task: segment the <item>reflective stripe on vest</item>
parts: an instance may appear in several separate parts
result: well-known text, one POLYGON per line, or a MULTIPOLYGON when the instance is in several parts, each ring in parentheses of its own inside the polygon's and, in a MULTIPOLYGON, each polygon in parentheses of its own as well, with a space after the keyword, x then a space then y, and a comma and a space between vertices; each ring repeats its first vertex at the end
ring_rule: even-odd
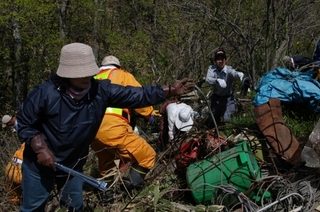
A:
POLYGON ((12 163, 21 165, 23 161, 21 159, 17 158, 12 158, 12 163))
MULTIPOLYGON (((115 115, 121 117, 119 118, 124 118, 129 124, 130 122, 130 111, 127 109, 115 108, 111 107, 107 107, 105 114, 115 115)), ((103 70, 95 76, 94 77, 95 79, 100 80, 110 79, 110 76, 113 71, 117 69, 118 68, 113 68, 115 69, 109 69, 103 70)))
POLYGON ((95 79, 100 80, 110 79, 110 74, 116 69, 105 69, 107 70, 103 70, 99 72, 96 76, 94 76, 95 79))
POLYGON ((130 123, 130 119, 131 119, 129 110, 128 109, 124 109, 118 108, 108 107, 106 110, 105 114, 113 115, 123 118, 129 123, 130 123))

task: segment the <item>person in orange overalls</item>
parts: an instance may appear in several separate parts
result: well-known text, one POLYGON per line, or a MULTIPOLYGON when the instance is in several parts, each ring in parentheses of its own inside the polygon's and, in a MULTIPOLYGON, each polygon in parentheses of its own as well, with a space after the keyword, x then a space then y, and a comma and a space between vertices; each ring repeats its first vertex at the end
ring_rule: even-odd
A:
MULTIPOLYGON (((22 193, 21 184, 22 180, 22 176, 21 167, 23 160, 23 153, 25 145, 23 142, 19 149, 15 152, 11 159, 6 166, 5 171, 5 187, 8 192, 11 201, 15 204, 19 204, 21 203, 22 193)), ((5 129, 5 128, 12 131, 13 132, 17 132, 17 122, 16 117, 13 117, 9 115, 4 115, 2 118, 2 128, 5 129)))
MULTIPOLYGON (((149 145, 146 140, 141 137, 134 132, 133 128, 130 124, 131 119, 134 112, 145 118, 152 124, 154 121, 153 106, 143 108, 135 109, 131 111, 125 108, 116 108, 108 107, 97 134, 95 140, 92 144, 92 148, 98 157, 99 169, 101 176, 105 176, 107 171, 114 167, 115 167, 114 159, 119 158, 125 162, 130 161, 132 164, 131 168, 129 172, 129 177, 131 189, 143 186, 143 179, 148 172, 155 164, 156 153, 152 146, 149 145)), ((132 74, 121 68, 119 60, 114 56, 106 56, 102 61, 99 73, 94 77, 98 80, 110 79, 112 83, 127 86, 132 86, 141 87, 140 83, 135 78, 132 74)), ((104 198, 110 198, 112 194, 106 194, 104 198)), ((106 182, 114 180, 106 178, 106 182)))

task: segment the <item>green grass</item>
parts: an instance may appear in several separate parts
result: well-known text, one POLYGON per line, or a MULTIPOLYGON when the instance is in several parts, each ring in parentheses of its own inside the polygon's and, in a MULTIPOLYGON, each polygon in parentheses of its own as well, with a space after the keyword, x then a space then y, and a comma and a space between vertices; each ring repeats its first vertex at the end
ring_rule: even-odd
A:
MULTIPOLYGON (((292 105, 282 105, 282 111, 284 123, 291 131, 295 137, 301 141, 300 139, 307 139, 310 134, 314 128, 320 117, 320 114, 315 113, 307 110, 301 105, 290 104, 292 105)), ((253 110, 255 106, 247 104, 243 108, 243 110, 235 113, 231 120, 231 126, 235 126, 244 128, 248 127, 252 128, 256 125, 254 119, 253 110)))
POLYGON ((320 117, 320 114, 318 114, 305 110, 302 106, 300 109, 295 107, 284 107, 283 112, 284 119, 284 123, 289 127, 297 139, 298 138, 307 138, 310 134, 314 128, 320 117))

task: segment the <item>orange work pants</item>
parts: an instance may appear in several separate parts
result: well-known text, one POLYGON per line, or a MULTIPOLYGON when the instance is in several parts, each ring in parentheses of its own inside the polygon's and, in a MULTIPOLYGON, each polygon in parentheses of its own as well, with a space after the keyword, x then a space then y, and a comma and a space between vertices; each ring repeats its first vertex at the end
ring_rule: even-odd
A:
POLYGON ((106 114, 100 126, 100 128, 96 136, 96 138, 92 144, 92 148, 96 153, 99 162, 99 171, 102 176, 104 172, 114 167, 114 159, 120 159, 125 162, 138 163, 138 165, 147 169, 153 168, 155 161, 156 154, 154 149, 141 137, 135 133, 133 131, 132 127, 123 119, 119 117, 112 115, 106 114))

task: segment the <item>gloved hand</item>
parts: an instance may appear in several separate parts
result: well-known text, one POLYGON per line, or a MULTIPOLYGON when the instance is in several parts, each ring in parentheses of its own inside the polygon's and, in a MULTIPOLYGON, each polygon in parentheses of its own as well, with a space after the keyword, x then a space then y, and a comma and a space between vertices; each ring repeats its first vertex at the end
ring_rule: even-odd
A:
POLYGON ((172 141, 174 138, 173 132, 172 131, 168 131, 169 140, 172 141))
POLYGON ((238 75, 241 81, 243 80, 243 78, 244 74, 241 72, 237 72, 238 75))
POLYGON ((224 79, 217 79, 217 81, 221 88, 226 88, 227 84, 226 86, 226 83, 224 79))
POLYGON ((151 113, 148 123, 152 125, 153 125, 155 121, 155 116, 152 114, 151 113))
POLYGON ((193 111, 192 114, 192 119, 196 119, 200 117, 200 115, 197 111, 193 111))
POLYGON ((153 110, 152 113, 153 116, 157 117, 161 117, 162 116, 160 112, 158 111, 160 110, 153 110))
POLYGON ((37 135, 31 140, 30 145, 31 147, 37 155, 37 160, 39 164, 44 166, 51 167, 54 171, 56 170, 55 165, 55 157, 51 151, 49 150, 47 145, 43 139, 44 138, 40 135, 37 135))
POLYGON ((177 80, 173 85, 166 86, 162 86, 163 89, 165 93, 165 96, 168 97, 185 94, 190 92, 194 90, 195 84, 192 79, 186 78, 185 78, 181 80, 177 80))

